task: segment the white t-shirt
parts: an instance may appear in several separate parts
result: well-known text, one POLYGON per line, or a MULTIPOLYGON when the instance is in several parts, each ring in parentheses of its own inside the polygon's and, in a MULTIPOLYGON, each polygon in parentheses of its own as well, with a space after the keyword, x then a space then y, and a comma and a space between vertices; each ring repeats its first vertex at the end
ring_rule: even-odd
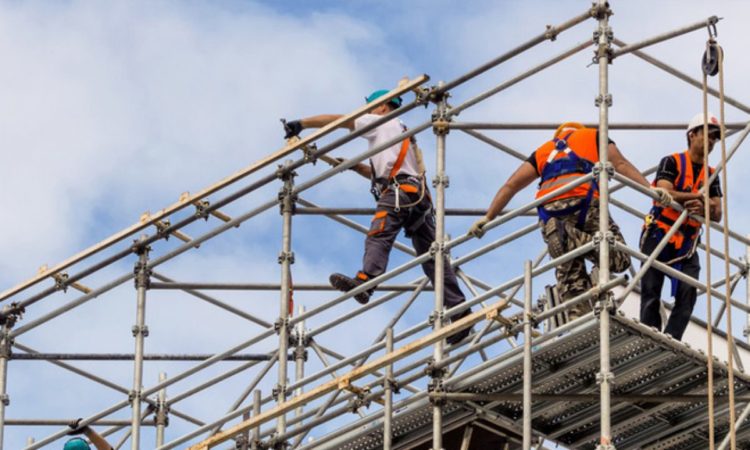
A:
MULTIPOLYGON (((368 140, 370 150, 391 139, 404 133, 406 129, 405 125, 395 118, 361 135, 364 138, 368 140)), ((393 166, 397 160, 401 149, 401 140, 393 145, 372 156, 371 161, 375 171, 374 177, 378 178, 388 178, 393 166)), ((419 175, 417 161, 416 157, 411 145, 398 173, 414 176, 419 175)), ((375 114, 365 114, 355 119, 354 125, 356 131, 383 117, 375 114)))

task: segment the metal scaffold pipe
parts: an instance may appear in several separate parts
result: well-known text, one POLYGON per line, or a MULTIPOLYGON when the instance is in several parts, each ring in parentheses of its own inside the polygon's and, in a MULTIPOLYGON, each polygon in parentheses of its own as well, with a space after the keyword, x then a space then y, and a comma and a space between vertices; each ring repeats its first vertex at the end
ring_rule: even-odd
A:
MULTIPOLYGON (((446 256, 444 252, 445 232, 445 191, 448 181, 445 169, 446 151, 446 137, 449 130, 446 124, 449 120, 447 100, 448 96, 447 90, 442 90, 443 94, 433 114, 433 131, 437 137, 436 160, 436 174, 433 183, 435 187, 435 239, 431 253, 434 255, 434 275, 433 282, 435 289, 434 297, 433 330, 439 332, 443 325, 444 313, 445 284, 444 280, 446 256)), ((442 450, 443 446, 442 433, 442 406, 441 402, 434 402, 432 409, 433 414, 432 427, 432 450, 442 450)), ((442 391, 443 371, 432 369, 430 382, 434 391, 442 391)), ((443 357, 443 340, 439 340, 434 343, 433 350, 433 356, 434 364, 439 364, 443 357)), ((443 86, 442 82, 438 84, 438 89, 443 86)))
MULTIPOLYGON (((599 138, 598 142, 599 154, 599 203, 599 277, 598 284, 601 286, 608 282, 610 277, 609 256, 610 249, 609 244, 609 210, 608 206, 609 194, 608 149, 609 144, 608 133, 608 109, 612 101, 608 88, 608 71, 611 53, 612 30, 608 22, 610 11, 606 0, 598 0, 598 28, 594 35, 594 39, 598 47, 596 60, 599 67, 599 93, 596 100, 599 111, 599 138)), ((597 376, 600 387, 600 449, 605 450, 613 450, 611 428, 611 384, 613 377, 610 366, 610 296, 608 292, 603 292, 598 300, 600 327, 600 370, 597 376)))
MULTIPOLYGON (((285 356, 278 359, 278 372, 277 383, 275 387, 277 404, 283 404, 286 400, 286 393, 288 382, 286 354, 288 354, 290 325, 289 326, 290 302, 292 297, 291 286, 291 265, 295 261, 291 249, 292 219, 294 204, 294 180, 295 172, 287 171, 283 177, 284 185, 279 195, 282 200, 282 247, 279 259, 281 270, 280 311, 277 325, 278 341, 278 354, 285 356)), ((286 431, 286 414, 278 415, 276 431, 278 435, 283 435, 286 431)), ((289 166, 290 161, 284 165, 289 166)))
POLYGON ((146 293, 150 279, 150 275, 148 267, 148 259, 149 247, 141 245, 138 249, 139 259, 135 268, 136 280, 136 322, 132 330, 135 341, 135 350, 133 372, 133 385, 131 393, 132 424, 131 429, 131 450, 140 450, 141 401, 142 391, 144 341, 148 334, 148 329, 145 324, 146 302, 146 293))
POLYGON ((610 59, 614 59, 622 55, 633 52, 654 44, 659 43, 690 32, 707 28, 716 24, 720 20, 717 16, 712 16, 707 19, 666 33, 661 34, 651 38, 632 44, 624 46, 619 49, 612 52, 610 59))
POLYGON ((524 315, 523 319, 524 335, 523 384, 523 449, 531 449, 532 433, 532 327, 532 263, 529 259, 524 262, 524 315))

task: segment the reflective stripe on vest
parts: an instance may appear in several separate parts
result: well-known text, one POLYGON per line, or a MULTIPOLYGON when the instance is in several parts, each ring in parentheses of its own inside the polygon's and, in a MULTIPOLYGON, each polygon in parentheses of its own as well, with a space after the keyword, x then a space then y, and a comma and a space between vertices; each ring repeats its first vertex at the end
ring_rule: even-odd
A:
MULTIPOLYGON (((586 165, 592 165, 598 162, 598 148, 596 140, 597 130, 590 128, 582 128, 568 133, 562 140, 556 139, 547 142, 537 149, 535 155, 538 173, 542 176, 548 163, 565 158, 571 158, 570 153, 574 153, 577 158, 585 161, 586 165), (566 141, 566 149, 560 149, 556 148, 559 141, 566 141)), ((536 197, 539 198, 551 192, 560 187, 588 174, 590 170, 586 172, 582 171, 557 175, 553 174, 540 182, 536 197)), ((577 197, 585 197, 591 188, 591 183, 585 183, 551 199, 550 202, 566 198, 577 197)), ((593 196, 598 199, 598 190, 594 190, 593 196)))

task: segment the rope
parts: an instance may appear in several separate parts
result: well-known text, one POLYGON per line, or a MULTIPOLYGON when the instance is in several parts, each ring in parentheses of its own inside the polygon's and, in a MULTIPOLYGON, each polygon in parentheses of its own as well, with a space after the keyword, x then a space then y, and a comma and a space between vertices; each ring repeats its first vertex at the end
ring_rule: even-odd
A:
POLYGON ((716 45, 718 52, 718 64, 720 99, 721 150, 722 164, 722 184, 725 192, 722 199, 723 223, 724 254, 725 272, 725 304, 727 328, 728 363, 729 369, 728 374, 729 396, 730 446, 731 450, 736 450, 736 420, 734 378, 734 354, 733 350, 735 345, 732 324, 731 287, 730 272, 729 249, 728 199, 727 162, 725 134, 724 72, 723 67, 724 54, 722 47, 716 45))
MULTIPOLYGON (((709 198, 710 191, 709 186, 704 184, 703 194, 704 196, 704 219, 706 230, 706 241, 705 245, 706 253, 706 274, 707 280, 706 285, 707 307, 706 317, 707 339, 708 414, 709 432, 708 440, 710 450, 715 450, 714 395, 713 370, 713 341, 711 279, 711 273, 710 216, 709 198)), ((703 109, 704 118, 703 131, 703 143, 704 163, 703 167, 705 180, 709 180, 710 176, 708 161, 708 122, 707 74, 704 70, 702 79, 703 109)), ((706 44, 706 52, 708 53, 712 38, 706 44)))

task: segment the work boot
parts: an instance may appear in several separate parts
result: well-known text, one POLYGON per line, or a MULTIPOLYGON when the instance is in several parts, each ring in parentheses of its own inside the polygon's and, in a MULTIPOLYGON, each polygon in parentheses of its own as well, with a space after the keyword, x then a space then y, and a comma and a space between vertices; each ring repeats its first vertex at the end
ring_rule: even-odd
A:
MULTIPOLYGON (((473 326, 468 328, 457 332, 451 335, 446 338, 446 343, 452 346, 458 344, 464 340, 473 333, 473 326)), ((455 315, 451 317, 451 322, 457 321, 471 314, 471 309, 469 308, 460 313, 455 315)))
MULTIPOLYGON (((358 272, 355 278, 351 278, 343 274, 337 273, 330 275, 329 280, 331 286, 343 292, 347 292, 352 290, 369 280, 368 276, 362 272, 358 272)), ((355 295, 354 298, 359 303, 364 305, 368 303, 374 289, 371 289, 355 295)))

